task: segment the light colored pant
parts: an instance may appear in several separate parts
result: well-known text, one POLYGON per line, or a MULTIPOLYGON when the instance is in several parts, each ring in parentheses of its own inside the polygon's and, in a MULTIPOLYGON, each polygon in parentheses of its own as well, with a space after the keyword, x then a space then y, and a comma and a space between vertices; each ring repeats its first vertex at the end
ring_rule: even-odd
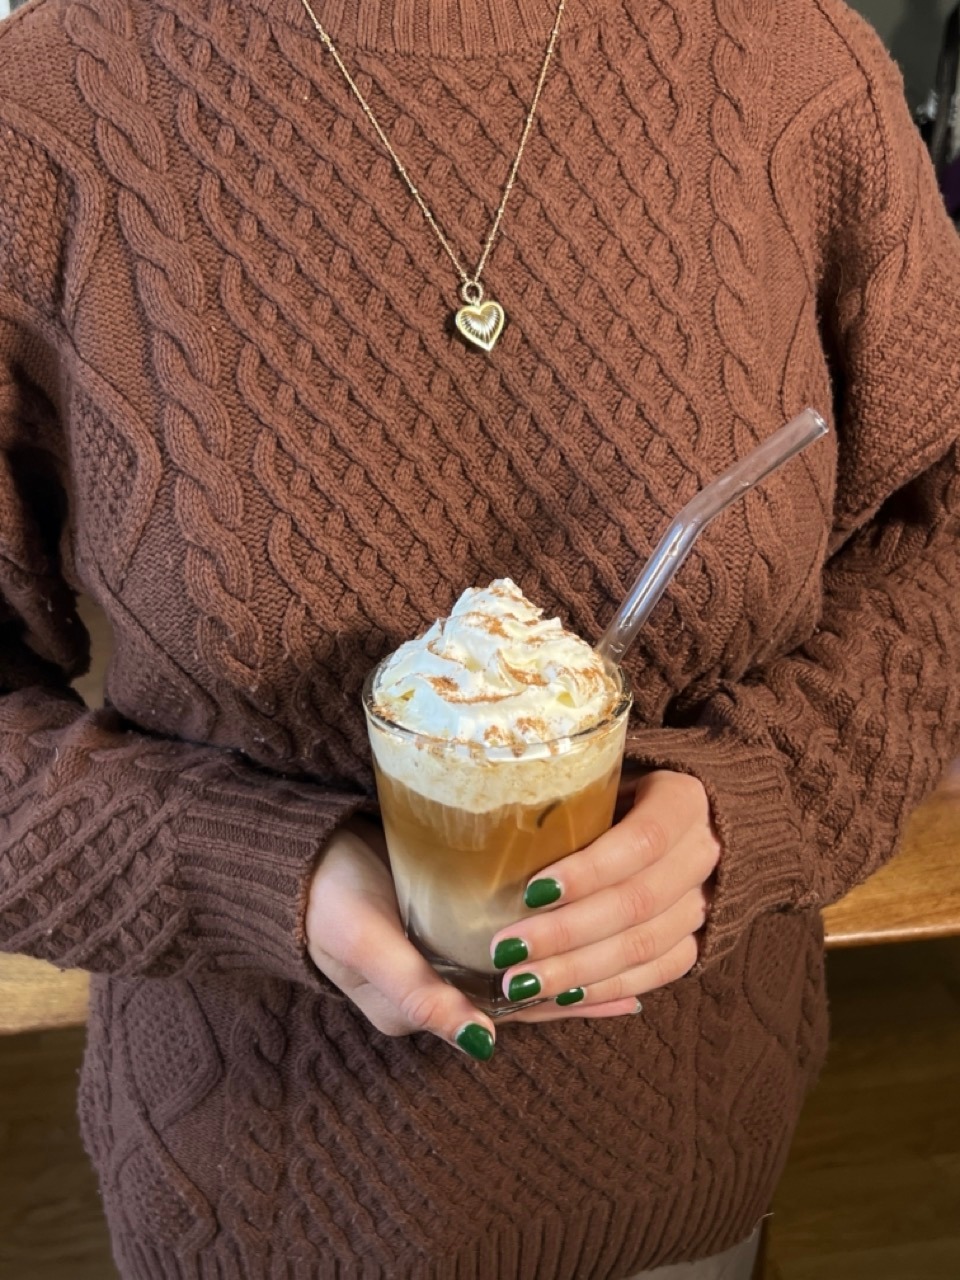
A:
POLYGON ((627 1280, 750 1280, 753 1275, 760 1242, 759 1226, 748 1239, 721 1254, 695 1262, 674 1264, 637 1274, 627 1280))

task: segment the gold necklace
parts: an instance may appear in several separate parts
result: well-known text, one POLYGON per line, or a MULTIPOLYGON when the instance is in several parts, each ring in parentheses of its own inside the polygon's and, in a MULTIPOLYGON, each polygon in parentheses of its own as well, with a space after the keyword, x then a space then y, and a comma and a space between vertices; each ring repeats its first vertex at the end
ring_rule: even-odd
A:
POLYGON ((301 1, 319 36, 337 64, 364 111, 457 271, 461 280, 460 295, 465 305, 455 312, 456 329, 470 342, 488 352, 492 350, 503 329, 506 318, 503 307, 493 299, 484 300, 484 291, 480 278, 496 237, 507 201, 515 179, 536 111, 556 40, 566 0, 559 0, 559 7, 517 153, 489 234, 476 269, 472 276, 467 273, 390 143, 383 130, 347 69, 328 35, 317 18, 308 0, 301 1))

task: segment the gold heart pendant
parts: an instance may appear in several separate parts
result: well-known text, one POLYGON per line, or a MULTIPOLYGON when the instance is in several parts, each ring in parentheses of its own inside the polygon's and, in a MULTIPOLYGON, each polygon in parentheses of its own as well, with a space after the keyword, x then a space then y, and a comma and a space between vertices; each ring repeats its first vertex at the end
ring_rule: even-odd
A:
POLYGON ((494 300, 487 300, 478 305, 468 304, 457 310, 455 318, 456 326, 462 335, 470 342, 488 352, 492 350, 504 327, 505 315, 503 308, 494 300))

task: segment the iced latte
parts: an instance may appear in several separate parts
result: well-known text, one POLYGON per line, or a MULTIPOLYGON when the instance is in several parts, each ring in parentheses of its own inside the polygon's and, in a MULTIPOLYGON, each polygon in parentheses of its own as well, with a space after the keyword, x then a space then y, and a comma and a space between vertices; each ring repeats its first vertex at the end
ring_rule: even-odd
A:
POLYGON ((491 1013, 509 1009, 489 954, 492 934, 528 913, 522 895, 529 878, 553 861, 588 844, 610 826, 615 805, 630 698, 618 672, 608 670, 589 645, 530 603, 511 580, 502 578, 486 588, 466 590, 449 615, 385 660, 368 678, 364 698, 386 838, 401 911, 410 937, 436 968, 491 1013))

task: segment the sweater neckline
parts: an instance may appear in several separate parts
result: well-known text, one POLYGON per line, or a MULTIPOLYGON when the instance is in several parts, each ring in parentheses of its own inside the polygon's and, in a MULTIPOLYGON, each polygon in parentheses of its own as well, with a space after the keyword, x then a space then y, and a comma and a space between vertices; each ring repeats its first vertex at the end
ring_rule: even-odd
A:
MULTIPOLYGON (((309 0, 312 8, 337 49, 461 59, 516 53, 544 53, 556 16, 559 0, 309 0)), ((567 0, 559 34, 560 38, 601 18, 612 6, 612 0, 567 0)), ((317 35, 301 0, 275 0, 285 19, 298 29, 317 35)))

